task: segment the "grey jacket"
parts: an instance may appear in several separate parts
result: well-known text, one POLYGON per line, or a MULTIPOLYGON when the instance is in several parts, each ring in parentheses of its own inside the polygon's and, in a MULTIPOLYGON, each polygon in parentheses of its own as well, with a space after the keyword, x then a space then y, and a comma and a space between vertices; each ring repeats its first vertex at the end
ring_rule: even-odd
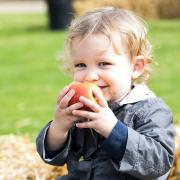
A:
POLYGON ((47 152, 45 140, 47 131, 49 127, 50 123, 45 126, 37 137, 37 150, 42 158, 45 162, 54 165, 63 165, 67 163, 69 174, 58 179, 63 180, 134 180, 141 179, 146 180, 150 179, 155 180, 163 180, 167 179, 169 170, 173 163, 174 139, 174 134, 172 113, 165 103, 160 99, 151 95, 147 96, 148 92, 144 93, 145 97, 142 96, 138 97, 139 101, 136 99, 138 95, 128 99, 129 103, 116 102, 109 105, 119 121, 120 121, 127 127, 128 131, 127 144, 126 142, 125 150, 121 159, 114 158, 103 146, 106 140, 94 131, 93 132, 89 129, 80 129, 73 127, 70 129, 67 140, 63 147, 56 152, 47 152))

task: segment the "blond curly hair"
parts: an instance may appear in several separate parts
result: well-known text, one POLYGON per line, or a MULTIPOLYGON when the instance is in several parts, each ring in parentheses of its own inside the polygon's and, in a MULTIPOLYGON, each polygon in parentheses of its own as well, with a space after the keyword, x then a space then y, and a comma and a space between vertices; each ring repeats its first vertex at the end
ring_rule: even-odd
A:
MULTIPOLYGON (((150 72, 151 74, 151 69, 150 65, 151 65, 153 61, 152 54, 152 47, 147 37, 147 30, 145 22, 137 16, 132 12, 128 10, 110 7, 101 8, 90 11, 86 13, 82 16, 75 18, 71 23, 69 29, 69 33, 67 39, 66 46, 66 62, 65 64, 66 70, 72 72, 72 67, 70 62, 71 46, 73 39, 78 37, 85 38, 92 34, 101 33, 107 36, 111 42, 115 44, 113 37, 113 33, 118 33, 124 41, 129 52, 131 61, 135 56, 141 55, 145 57, 146 62, 145 67, 142 74, 134 81, 146 82, 149 78, 150 72)), ((118 49, 118 47, 115 48, 118 49)))

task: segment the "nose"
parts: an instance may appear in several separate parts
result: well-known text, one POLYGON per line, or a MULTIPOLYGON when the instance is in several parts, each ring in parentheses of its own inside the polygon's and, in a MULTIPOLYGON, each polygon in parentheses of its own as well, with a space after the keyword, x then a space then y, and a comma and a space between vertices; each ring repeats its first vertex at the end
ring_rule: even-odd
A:
POLYGON ((86 74, 85 79, 85 81, 89 82, 93 82, 98 80, 99 78, 99 73, 95 70, 91 70, 93 69, 89 70, 86 74))

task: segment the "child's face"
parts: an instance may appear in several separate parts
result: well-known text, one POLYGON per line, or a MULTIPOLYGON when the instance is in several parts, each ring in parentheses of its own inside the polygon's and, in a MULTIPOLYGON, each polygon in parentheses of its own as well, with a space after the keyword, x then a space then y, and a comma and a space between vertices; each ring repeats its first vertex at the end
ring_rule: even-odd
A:
POLYGON ((71 50, 72 63, 74 67, 73 76, 75 81, 82 82, 91 82, 97 84, 101 89, 106 100, 111 101, 121 100, 127 95, 130 90, 132 82, 132 76, 133 68, 130 62, 129 56, 125 51, 125 46, 121 40, 119 36, 114 37, 118 43, 119 53, 116 52, 113 45, 105 35, 101 34, 92 34, 82 41, 81 42, 81 38, 75 38, 72 43, 72 52, 71 50))

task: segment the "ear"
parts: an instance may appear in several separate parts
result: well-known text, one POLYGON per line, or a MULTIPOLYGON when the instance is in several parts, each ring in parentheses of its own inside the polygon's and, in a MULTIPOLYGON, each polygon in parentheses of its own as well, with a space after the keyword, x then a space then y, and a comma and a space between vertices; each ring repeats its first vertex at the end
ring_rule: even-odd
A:
POLYGON ((134 61, 133 66, 132 78, 134 79, 138 78, 143 72, 146 61, 146 58, 145 57, 141 55, 142 56, 137 56, 135 57, 133 63, 134 61))

